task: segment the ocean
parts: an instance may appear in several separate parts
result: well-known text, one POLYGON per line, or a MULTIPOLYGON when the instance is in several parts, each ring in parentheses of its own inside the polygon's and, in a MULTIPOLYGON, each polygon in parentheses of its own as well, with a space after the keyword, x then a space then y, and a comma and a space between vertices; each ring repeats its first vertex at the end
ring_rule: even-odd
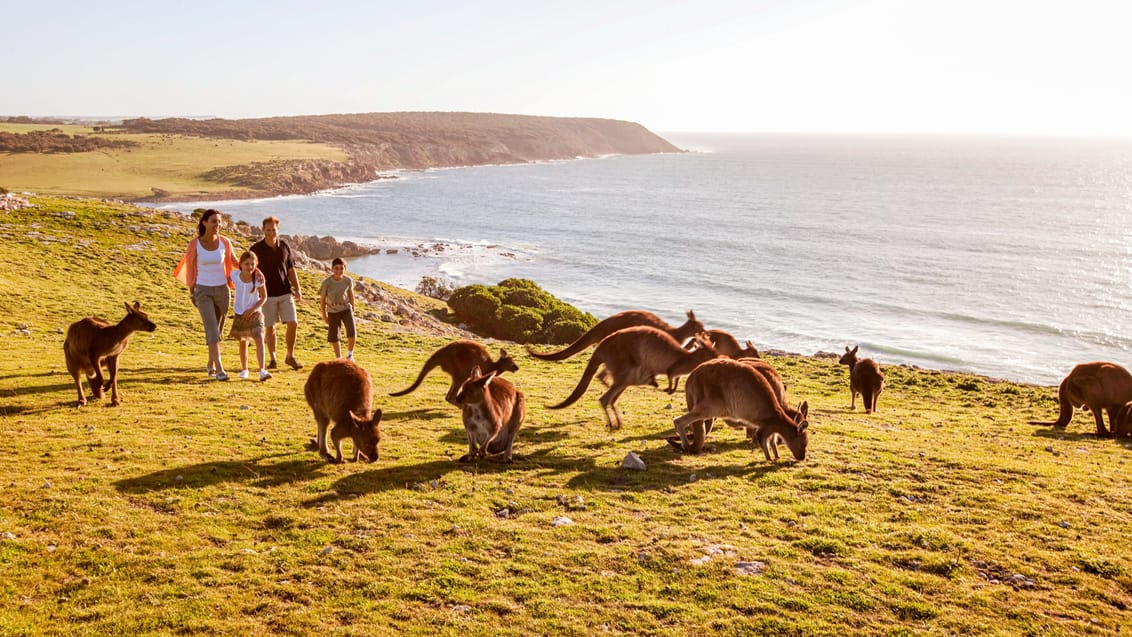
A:
POLYGON ((691 152, 389 173, 396 177, 304 196, 167 205, 178 210, 212 206, 255 225, 268 214, 281 218, 281 233, 329 235, 383 248, 382 254, 349 260, 349 270, 412 290, 423 276, 444 277, 459 286, 522 277, 599 318, 626 309, 647 309, 678 325, 690 308, 707 327, 723 329, 761 348, 809 354, 860 345, 861 354, 880 362, 968 372, 1022 382, 1056 384, 1078 363, 1097 359, 1132 365, 1132 141, 966 137, 786 135, 666 133, 661 136, 691 152))

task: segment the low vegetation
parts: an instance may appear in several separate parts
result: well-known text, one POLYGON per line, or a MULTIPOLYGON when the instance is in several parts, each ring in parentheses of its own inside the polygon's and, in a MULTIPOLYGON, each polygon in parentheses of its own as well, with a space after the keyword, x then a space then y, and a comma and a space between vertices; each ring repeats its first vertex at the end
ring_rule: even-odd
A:
POLYGON ((573 342, 597 323, 595 317, 561 301, 540 288, 534 281, 513 278, 505 280, 494 286, 474 285, 458 288, 448 297, 447 302, 456 319, 469 325, 472 331, 491 337, 523 343, 541 343, 560 344, 573 342))
MULTIPOLYGON (((142 634, 404 635, 1109 635, 1126 633, 1132 621, 1132 559, 1127 549, 1132 510, 1129 442, 1098 439, 1082 414, 1064 432, 1030 426, 1025 420, 1056 415, 1055 389, 889 365, 877 414, 850 411, 847 372, 834 358, 772 357, 794 401, 809 400, 812 436, 806 461, 767 463, 735 429, 716 427, 702 456, 681 456, 665 442, 683 402, 647 387, 632 388, 619 401, 627 423, 616 433, 605 430, 594 388, 573 407, 553 412, 543 406, 569 393, 587 357, 549 364, 517 353, 520 371, 506 375, 526 395, 529 415, 515 442, 515 464, 456 462, 467 449, 460 414, 443 400, 449 379, 436 373, 408 397, 386 396, 408 384, 444 338, 396 332, 391 324, 360 320, 357 359, 373 378, 375 406, 384 410, 379 461, 328 465, 308 446, 316 427, 301 390, 312 364, 331 355, 314 303, 301 303, 298 352, 306 370, 282 369, 268 382, 206 380, 204 340, 187 293, 169 274, 194 229, 180 216, 89 200, 35 198, 42 208, 0 214, 0 474, 0 635, 142 634), (155 333, 136 333, 121 359, 119 408, 97 400, 78 410, 61 348, 67 324, 91 314, 116 322, 135 299, 157 325, 155 333), (645 460, 645 472, 619 468, 629 450, 645 460)), ((317 289, 318 273, 302 272, 305 289, 317 289)), ((228 368, 236 363, 234 343, 223 345, 228 368)))

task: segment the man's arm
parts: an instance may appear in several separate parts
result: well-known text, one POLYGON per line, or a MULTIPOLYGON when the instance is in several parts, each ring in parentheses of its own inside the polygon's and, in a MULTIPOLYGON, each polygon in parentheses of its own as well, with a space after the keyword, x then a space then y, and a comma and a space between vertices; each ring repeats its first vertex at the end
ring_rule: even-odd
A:
POLYGON ((302 301, 302 295, 296 271, 293 267, 289 267, 287 271, 287 275, 291 285, 293 297, 297 301, 302 301))

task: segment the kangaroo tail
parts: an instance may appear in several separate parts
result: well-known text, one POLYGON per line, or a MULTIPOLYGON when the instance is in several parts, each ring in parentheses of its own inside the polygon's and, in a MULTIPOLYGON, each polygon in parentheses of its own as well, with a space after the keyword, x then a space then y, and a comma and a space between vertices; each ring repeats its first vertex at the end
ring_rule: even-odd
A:
POLYGON ((444 348, 433 353, 430 357, 424 364, 418 376, 411 386, 403 390, 396 392, 391 392, 389 396, 401 396, 412 392, 418 388, 430 371, 438 365, 438 360, 444 348))
POLYGON ((1032 420, 1028 423, 1032 425, 1051 426, 1061 428, 1066 427, 1072 418, 1073 414, 1073 406, 1069 398, 1065 395, 1066 391, 1065 382, 1059 389, 1059 402, 1060 406, 1059 413, 1057 420, 1052 422, 1032 420))
POLYGON ((540 360, 555 361, 561 361, 569 358, 580 352, 590 346, 601 341, 608 333, 603 324, 599 323, 592 328, 567 347, 557 352, 542 353, 536 352, 528 345, 526 347, 527 352, 532 356, 540 360))
POLYGON ((564 408, 574 403, 584 394, 602 362, 601 358, 596 351, 592 356, 579 381, 572 394, 559 404, 546 407, 549 409, 559 409, 564 408))

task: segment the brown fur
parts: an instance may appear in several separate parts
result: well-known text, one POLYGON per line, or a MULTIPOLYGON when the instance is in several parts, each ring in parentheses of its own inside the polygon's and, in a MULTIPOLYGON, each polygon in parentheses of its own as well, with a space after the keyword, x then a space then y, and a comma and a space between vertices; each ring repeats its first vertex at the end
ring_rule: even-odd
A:
POLYGON ((462 407, 462 416, 469 445, 469 452, 458 460, 465 462, 484 457, 489 454, 503 453, 503 462, 511 463, 514 442, 525 415, 525 397, 514 385, 505 379, 497 377, 496 372, 481 373, 476 367, 461 386, 455 402, 462 407))
POLYGON ((459 406, 455 399, 461 385, 470 375, 473 368, 479 367, 485 375, 493 373, 497 375, 507 371, 516 372, 518 367, 514 360, 504 349, 500 349, 500 355, 498 361, 492 361, 488 349, 475 341, 461 339, 452 342, 440 348, 427 359, 414 383, 406 389, 396 392, 391 392, 389 396, 402 396, 416 390, 430 371, 438 366, 451 377, 451 385, 444 399, 449 403, 459 406))
POLYGON ((677 327, 672 326, 651 312, 640 310, 631 310, 618 313, 605 318, 567 347, 557 352, 549 353, 540 353, 533 351, 528 345, 527 350, 530 355, 541 360, 560 361, 571 357, 592 345, 600 342, 615 332, 628 328, 646 326, 663 331, 677 341, 682 343, 696 334, 704 331, 704 326, 696 318, 693 311, 687 310, 687 322, 677 327))
POLYGON ((1059 416, 1054 422, 1029 421, 1036 425, 1046 425, 1065 429, 1073 417, 1073 409, 1086 408, 1094 414, 1097 436, 1108 436, 1109 432, 1104 425, 1102 414, 1107 412, 1114 432, 1118 430, 1121 419, 1118 413, 1132 398, 1132 376, 1125 368, 1113 363, 1097 361, 1077 365, 1066 377, 1059 386, 1059 416))
POLYGON ((321 362, 314 366, 304 386, 305 397, 314 414, 317 424, 317 447, 320 456, 328 462, 342 463, 341 443, 344 438, 351 438, 354 448, 354 462, 362 456, 368 463, 378 460, 378 447, 380 440, 379 424, 382 417, 382 409, 371 412, 372 402, 371 380, 366 371, 352 361, 340 359, 321 362), (327 446, 327 429, 332 425, 329 435, 335 447, 336 457, 332 457, 327 446))
POLYGON ((698 442, 701 448, 707 422, 714 418, 722 418, 730 422, 742 423, 752 434, 768 461, 778 459, 777 440, 781 439, 787 444, 796 460, 804 460, 809 440, 808 423, 808 404, 804 401, 794 413, 787 413, 776 397, 774 390, 763 374, 752 365, 724 358, 719 358, 700 365, 688 377, 685 390, 688 409, 687 413, 673 420, 682 448, 692 451, 698 442), (687 429, 694 428, 694 441, 689 441, 687 429))
POLYGON ((700 347, 693 351, 686 350, 670 335, 656 328, 639 326, 628 328, 614 333, 602 340, 598 345, 572 394, 560 403, 548 408, 559 409, 571 405, 583 395, 600 366, 604 365, 612 385, 599 399, 610 430, 615 430, 621 426, 621 415, 614 404, 624 390, 633 385, 655 385, 655 377, 662 372, 668 376, 670 388, 678 377, 689 373, 701 363, 717 357, 718 353, 708 342, 697 335, 701 342, 700 347))
POLYGON ((721 354, 735 359, 746 358, 759 359, 760 355, 757 349, 750 340, 746 341, 744 346, 741 346, 737 340, 732 335, 725 331, 714 329, 705 331, 707 337, 721 354))
POLYGON ((841 357, 839 362, 848 366, 850 374, 851 404, 851 409, 855 409, 855 401, 858 394, 862 396, 866 414, 874 413, 877 409, 877 402, 884 385, 884 376, 878 364, 871 359, 857 359, 858 345, 851 350, 846 346, 846 353, 841 357))
POLYGON ((82 386, 80 374, 87 377, 94 398, 101 399, 108 388, 111 392, 113 406, 119 406, 121 402, 117 387, 118 357, 127 346, 130 335, 136 331, 153 332, 157 327, 140 308, 139 303, 135 301, 134 305, 124 304, 128 314, 118 323, 113 326, 101 318, 87 317, 70 325, 65 338, 64 347, 67 369, 74 379, 78 397, 77 406, 85 406, 87 402, 82 386), (101 368, 106 365, 110 378, 104 384, 101 368))
POLYGON ((1110 415, 1110 423, 1112 427, 1114 437, 1121 438, 1132 436, 1132 400, 1122 406, 1117 410, 1115 420, 1110 415))

